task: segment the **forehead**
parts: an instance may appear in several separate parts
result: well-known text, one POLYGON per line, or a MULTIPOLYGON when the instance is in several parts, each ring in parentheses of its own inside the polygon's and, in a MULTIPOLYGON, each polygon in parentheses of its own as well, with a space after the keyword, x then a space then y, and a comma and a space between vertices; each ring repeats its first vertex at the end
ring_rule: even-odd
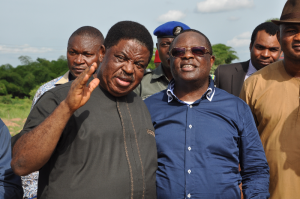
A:
POLYGON ((262 31, 258 31, 257 34, 256 38, 254 43, 257 44, 263 45, 266 46, 271 46, 269 47, 276 46, 280 46, 279 42, 277 38, 276 33, 275 35, 271 35, 264 30, 260 30, 262 31))
POLYGON ((68 48, 81 47, 88 48, 92 48, 96 45, 98 44, 99 45, 97 41, 98 41, 96 38, 88 36, 83 36, 78 35, 71 37, 69 40, 68 44, 68 48))
POLYGON ((171 42, 175 39, 173 38, 158 38, 157 41, 158 43, 167 42, 171 42))
POLYGON ((187 47, 192 46, 202 46, 207 47, 206 39, 201 35, 199 33, 193 32, 187 32, 180 34, 177 38, 176 36, 174 43, 173 42, 173 47, 179 47, 183 46, 187 47))
POLYGON ((125 40, 123 39, 119 41, 117 45, 111 47, 108 49, 112 52, 122 52, 127 54, 127 53, 136 55, 145 56, 149 57, 149 53, 150 53, 146 46, 139 41, 134 39, 125 40))

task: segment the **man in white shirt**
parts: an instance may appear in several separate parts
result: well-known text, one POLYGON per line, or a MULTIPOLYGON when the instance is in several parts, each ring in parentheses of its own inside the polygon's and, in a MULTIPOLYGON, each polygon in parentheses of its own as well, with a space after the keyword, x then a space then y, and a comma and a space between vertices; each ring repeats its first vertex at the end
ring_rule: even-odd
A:
POLYGON ((271 22, 266 22, 257 26, 254 30, 251 37, 250 50, 251 59, 245 62, 224 65, 220 65, 215 72, 215 86, 224 90, 236 96, 239 96, 243 83, 246 79, 258 70, 278 60, 282 53, 280 44, 276 36, 276 32, 280 30, 277 25, 276 25, 271 22))

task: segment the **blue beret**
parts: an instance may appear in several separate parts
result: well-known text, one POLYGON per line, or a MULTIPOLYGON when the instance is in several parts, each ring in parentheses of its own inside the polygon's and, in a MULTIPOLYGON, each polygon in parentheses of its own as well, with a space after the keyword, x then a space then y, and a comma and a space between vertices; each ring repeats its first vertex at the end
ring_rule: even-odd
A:
POLYGON ((173 38, 177 35, 184 30, 190 29, 190 27, 180 22, 175 21, 171 21, 163 24, 156 28, 153 33, 158 38, 173 38))

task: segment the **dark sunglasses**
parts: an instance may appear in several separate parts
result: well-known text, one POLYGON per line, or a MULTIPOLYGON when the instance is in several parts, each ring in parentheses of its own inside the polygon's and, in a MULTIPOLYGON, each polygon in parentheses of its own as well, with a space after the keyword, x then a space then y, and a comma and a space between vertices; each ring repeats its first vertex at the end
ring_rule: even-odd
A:
POLYGON ((209 50, 206 48, 202 46, 198 46, 196 47, 189 48, 181 47, 175 47, 169 52, 171 56, 175 57, 177 57, 175 58, 184 56, 187 50, 190 50, 193 55, 196 56, 202 56, 207 53, 210 54, 209 50))

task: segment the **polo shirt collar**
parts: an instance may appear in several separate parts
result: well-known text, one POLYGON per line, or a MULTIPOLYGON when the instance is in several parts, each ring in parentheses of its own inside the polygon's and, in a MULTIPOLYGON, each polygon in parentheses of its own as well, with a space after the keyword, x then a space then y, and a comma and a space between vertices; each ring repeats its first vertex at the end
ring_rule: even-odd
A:
POLYGON ((69 82, 69 71, 67 71, 55 84, 55 85, 59 85, 64 84, 68 82, 69 82))
MULTIPOLYGON (((172 102, 174 99, 174 98, 179 102, 184 104, 188 104, 186 102, 182 101, 179 99, 177 97, 174 93, 175 82, 174 79, 172 79, 169 84, 166 92, 167 92, 168 99, 168 103, 172 102)), ((209 75, 209 85, 206 92, 205 92, 203 96, 209 101, 211 102, 213 99, 215 92, 214 82, 213 81, 211 77, 209 75)), ((199 103, 200 101, 200 99, 196 101, 192 104, 196 103, 199 103)), ((202 96, 201 98, 203 98, 202 96)))

